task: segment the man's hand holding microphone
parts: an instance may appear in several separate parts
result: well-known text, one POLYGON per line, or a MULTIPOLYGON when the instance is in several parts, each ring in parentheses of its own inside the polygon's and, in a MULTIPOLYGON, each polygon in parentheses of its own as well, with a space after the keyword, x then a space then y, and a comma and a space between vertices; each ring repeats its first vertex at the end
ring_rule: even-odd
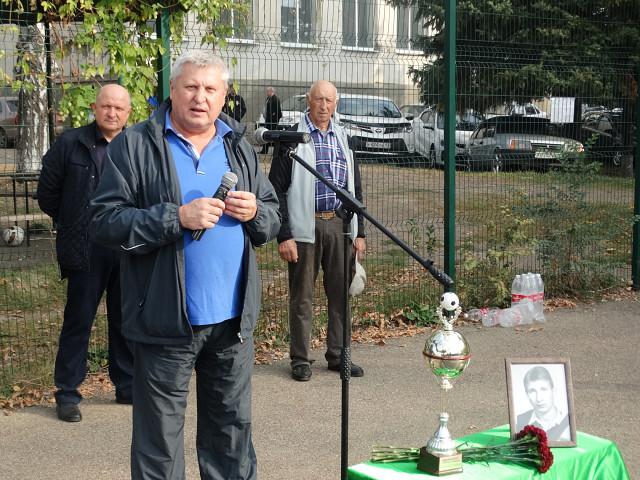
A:
POLYGON ((227 172, 223 176, 219 187, 211 198, 205 197, 195 199, 187 204, 180 206, 178 210, 179 220, 182 227, 192 230, 192 236, 195 240, 199 240, 207 229, 214 227, 224 213, 241 222, 245 222, 254 218, 257 212, 257 204, 255 195, 251 192, 241 191, 232 191, 237 182, 237 176, 232 172, 227 172))

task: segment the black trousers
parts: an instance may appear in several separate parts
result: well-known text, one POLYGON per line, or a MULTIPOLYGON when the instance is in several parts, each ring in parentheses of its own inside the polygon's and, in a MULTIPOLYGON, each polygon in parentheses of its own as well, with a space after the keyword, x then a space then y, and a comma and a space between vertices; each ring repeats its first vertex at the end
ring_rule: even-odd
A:
POLYGON ((201 480, 256 480, 256 458, 252 440, 251 417, 251 376, 253 368, 253 338, 239 340, 240 322, 237 318, 213 325, 194 327, 193 343, 186 345, 156 345, 135 343, 135 374, 133 414, 133 430, 131 452, 131 480, 185 480, 184 441, 184 424, 190 380, 194 369, 196 373, 197 405, 197 426, 196 445, 201 480))
POLYGON ((68 277, 67 296, 54 373, 55 384, 58 389, 55 394, 56 403, 79 403, 82 398, 78 388, 84 380, 87 372, 87 357, 89 340, 95 317, 102 295, 106 290, 106 297, 108 324, 108 333, 109 375, 116 389, 116 398, 130 399, 132 394, 133 356, 131 349, 121 333, 121 325, 122 321, 119 270, 119 253, 93 244, 89 271, 65 271, 64 274, 68 277))

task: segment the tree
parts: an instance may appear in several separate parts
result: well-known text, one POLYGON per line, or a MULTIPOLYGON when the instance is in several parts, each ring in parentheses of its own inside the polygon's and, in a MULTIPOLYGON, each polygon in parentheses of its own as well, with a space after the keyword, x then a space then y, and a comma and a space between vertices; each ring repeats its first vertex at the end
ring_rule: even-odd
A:
MULTIPOLYGON (((161 40, 155 33, 155 21, 163 9, 170 9, 170 28, 171 42, 178 46, 184 35, 188 17, 204 27, 201 43, 213 47, 223 42, 231 27, 220 21, 223 13, 231 9, 241 12, 246 11, 245 0, 167 0, 142 2, 137 0, 1 0, 3 5, 2 20, 3 24, 16 23, 29 25, 28 30, 22 27, 18 50, 16 70, 21 73, 11 81, 12 88, 21 92, 21 98, 32 99, 23 103, 21 137, 26 140, 21 144, 32 146, 31 139, 46 139, 46 108, 42 109, 43 87, 47 79, 44 57, 50 54, 60 66, 58 77, 50 80, 60 85, 63 94, 57 112, 69 118, 74 126, 85 124, 98 86, 116 80, 130 92, 133 106, 131 121, 138 121, 147 118, 152 108, 148 100, 154 95, 157 83, 156 58, 165 51, 161 40), (45 53, 40 33, 44 24, 49 26, 51 33, 51 49, 45 53), (82 59, 77 63, 71 60, 77 58, 82 59), (32 109, 31 105, 37 105, 38 109, 32 109)), ((25 170, 38 170, 43 149, 25 148, 23 154, 28 157, 18 165, 25 170)))
POLYGON ((16 65, 16 82, 20 84, 19 95, 19 111, 20 129, 19 142, 17 150, 16 167, 16 172, 30 172, 40 170, 40 160, 49 146, 49 131, 46 127, 47 113, 47 93, 45 79, 42 73, 46 71, 44 26, 41 22, 34 24, 24 24, 20 26, 17 46, 18 58, 16 65), (26 124, 30 128, 25 128, 26 124))
MULTIPOLYGON (((456 74, 458 109, 473 108, 483 111, 489 107, 511 101, 524 102, 547 96, 569 96, 592 103, 603 102, 612 106, 631 105, 629 81, 637 85, 640 62, 640 15, 637 0, 459 0, 457 4, 456 42, 457 63, 456 74)), ((424 19, 425 31, 436 32, 431 36, 422 36, 421 43, 427 61, 424 65, 410 68, 409 73, 421 91, 421 97, 425 103, 438 103, 444 90, 444 3, 425 0, 388 0, 395 5, 415 5, 418 17, 424 19)), ((632 108, 624 108, 630 114, 632 108)))

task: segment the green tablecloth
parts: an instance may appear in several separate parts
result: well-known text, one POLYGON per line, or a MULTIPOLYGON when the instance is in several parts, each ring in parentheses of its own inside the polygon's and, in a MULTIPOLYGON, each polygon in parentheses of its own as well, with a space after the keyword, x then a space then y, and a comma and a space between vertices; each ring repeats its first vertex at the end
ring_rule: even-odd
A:
MULTIPOLYGON (((577 447, 561 448, 553 448, 554 463, 547 473, 541 474, 534 469, 506 463, 473 464, 463 463, 463 473, 439 477, 426 474, 416 469, 416 462, 400 462, 384 464, 368 462, 352 466, 348 470, 348 480, 424 480, 438 478, 450 480, 517 480, 534 479, 557 480, 629 480, 629 475, 617 447, 613 442, 584 433, 577 432, 577 447)), ((509 426, 505 425, 464 437, 460 440, 483 445, 506 443, 509 438, 509 426)))

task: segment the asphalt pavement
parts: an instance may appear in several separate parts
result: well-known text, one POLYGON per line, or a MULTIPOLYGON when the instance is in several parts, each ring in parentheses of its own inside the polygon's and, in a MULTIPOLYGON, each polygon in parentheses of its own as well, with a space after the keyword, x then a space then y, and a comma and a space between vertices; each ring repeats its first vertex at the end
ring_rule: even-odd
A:
MULTIPOLYGON (((466 371, 455 382, 453 390, 442 397, 433 374, 425 367, 421 353, 427 334, 390 340, 384 345, 353 345, 353 360, 365 368, 365 377, 351 379, 349 393, 349 465, 366 461, 372 444, 422 446, 434 431, 443 401, 450 416, 450 429, 454 437, 508 423, 508 408, 504 361, 508 357, 569 357, 572 369, 575 416, 578 430, 612 440, 618 445, 632 479, 640 479, 640 359, 637 350, 640 340, 640 302, 637 297, 547 312, 543 329, 464 326, 458 329, 467 338, 472 350, 472 360, 466 371)), ((335 480, 340 478, 341 438, 341 384, 338 373, 327 371, 322 352, 317 349, 310 382, 300 383, 290 380, 288 360, 256 367, 253 382, 254 441, 258 457, 258 471, 260 480, 335 480)), ((116 404, 111 396, 87 399, 81 405, 84 420, 72 425, 57 420, 54 407, 31 407, 0 418, 0 480, 28 480, 45 478, 49 480, 129 479, 130 407, 116 404)), ((192 388, 185 429, 188 480, 198 478, 195 450, 195 396, 192 388)))

